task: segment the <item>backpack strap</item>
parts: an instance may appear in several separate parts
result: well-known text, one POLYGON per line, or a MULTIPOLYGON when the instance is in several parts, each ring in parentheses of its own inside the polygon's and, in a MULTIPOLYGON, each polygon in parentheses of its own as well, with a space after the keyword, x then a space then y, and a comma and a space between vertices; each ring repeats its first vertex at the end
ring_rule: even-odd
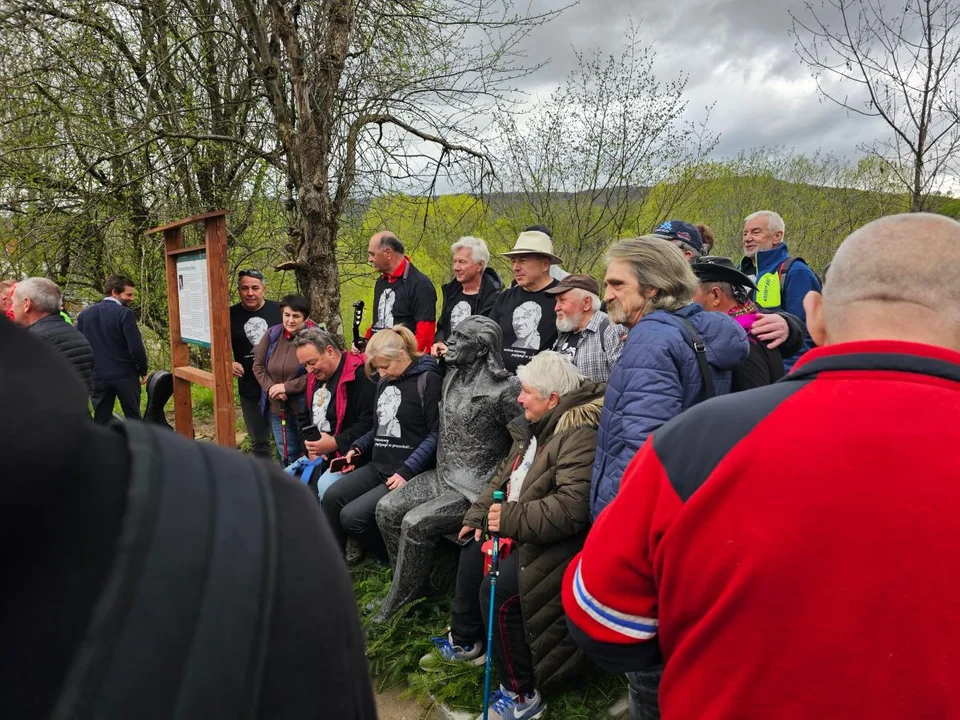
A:
POLYGON ((709 399, 716 396, 713 375, 708 362, 706 352, 707 347, 703 338, 692 323, 688 319, 672 313, 670 314, 681 323, 680 331, 687 343, 693 350, 703 379, 704 389, 704 399, 709 399))
POLYGON ((119 717, 162 718, 228 717, 251 718, 257 716, 275 587, 277 561, 276 522, 272 491, 265 466, 222 448, 190 442, 142 423, 126 423, 121 427, 127 438, 131 461, 128 500, 112 569, 94 609, 85 639, 76 654, 53 713, 52 718, 119 717))
POLYGON ((611 323, 608 317, 602 320, 597 332, 598 332, 600 339, 601 349, 605 355, 607 350, 605 344, 605 334, 611 323))

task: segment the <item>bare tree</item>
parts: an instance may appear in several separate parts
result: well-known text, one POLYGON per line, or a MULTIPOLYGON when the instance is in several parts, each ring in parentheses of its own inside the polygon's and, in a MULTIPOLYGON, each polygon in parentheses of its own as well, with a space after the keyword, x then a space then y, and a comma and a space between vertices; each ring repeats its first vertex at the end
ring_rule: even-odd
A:
POLYGON ((960 4, 953 0, 905 0, 902 4, 880 0, 825 0, 817 9, 807 2, 803 19, 791 13, 796 52, 812 71, 822 96, 855 113, 881 119, 891 131, 890 139, 876 141, 864 148, 882 160, 910 194, 912 211, 921 211, 949 175, 958 173, 956 154, 960 146, 960 98, 957 93, 960 76, 960 4))
POLYGON ((649 231, 656 223, 641 227, 651 216, 664 219, 677 200, 689 193, 697 166, 715 146, 716 138, 706 131, 706 121, 696 126, 684 121, 686 77, 661 82, 654 72, 655 55, 632 31, 621 56, 579 55, 579 65, 561 86, 521 116, 513 104, 496 113, 496 137, 491 148, 501 162, 498 188, 502 191, 490 199, 491 209, 524 225, 540 222, 550 227, 567 270, 590 270, 611 240, 625 232, 649 231), (651 189, 661 185, 660 191, 652 194, 651 189))

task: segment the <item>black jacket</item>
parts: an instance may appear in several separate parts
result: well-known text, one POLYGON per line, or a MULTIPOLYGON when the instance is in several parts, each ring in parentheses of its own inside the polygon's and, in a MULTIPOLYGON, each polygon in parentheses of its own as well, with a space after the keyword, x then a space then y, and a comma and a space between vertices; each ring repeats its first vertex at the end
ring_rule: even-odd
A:
POLYGON ((781 354, 779 349, 770 349, 764 343, 750 339, 750 352, 746 360, 733 370, 732 376, 731 393, 769 385, 782 378, 785 373, 781 354))
POLYGON ((29 328, 29 332, 41 337, 50 344, 68 360, 81 377, 85 387, 89 390, 91 386, 91 376, 94 365, 94 356, 90 344, 84 334, 68 323, 58 314, 43 317, 29 328))
MULTIPOLYGON (((483 272, 481 284, 477 298, 477 305, 474 314, 488 316, 500 292, 504 288, 504 283, 497 273, 492 268, 486 267, 483 272)), ((445 340, 449 335, 448 329, 450 322, 450 313, 452 309, 452 300, 456 296, 460 283, 454 279, 440 287, 443 300, 441 312, 437 324, 435 340, 439 342, 445 340)))

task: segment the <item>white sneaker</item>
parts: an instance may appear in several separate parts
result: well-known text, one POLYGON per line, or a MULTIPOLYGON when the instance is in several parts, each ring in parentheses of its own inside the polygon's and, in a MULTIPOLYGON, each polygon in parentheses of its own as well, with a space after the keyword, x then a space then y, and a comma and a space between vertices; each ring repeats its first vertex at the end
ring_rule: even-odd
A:
MULTIPOLYGON (((538 691, 534 690, 532 695, 524 698, 522 702, 517 694, 511 692, 501 685, 499 689, 491 693, 488 719, 493 720, 536 720, 543 717, 546 712, 547 707, 538 691)), ((482 713, 476 720, 483 720, 482 713)))

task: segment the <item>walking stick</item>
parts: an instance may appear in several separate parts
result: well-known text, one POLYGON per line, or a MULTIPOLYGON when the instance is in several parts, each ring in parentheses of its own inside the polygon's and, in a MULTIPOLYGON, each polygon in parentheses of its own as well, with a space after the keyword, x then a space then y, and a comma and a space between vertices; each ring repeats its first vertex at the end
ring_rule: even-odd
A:
POLYGON ((286 426, 286 413, 285 409, 281 409, 281 416, 282 439, 283 451, 283 461, 284 465, 288 465, 288 446, 286 426))
MULTIPOLYGON (((483 720, 488 720, 491 677, 491 657, 494 617, 495 595, 496 582, 499 570, 498 566, 499 560, 499 533, 492 533, 492 554, 489 572, 490 578, 490 593, 487 634, 483 707, 483 720)), ((500 504, 505 499, 504 491, 494 491, 494 503, 500 504)))

